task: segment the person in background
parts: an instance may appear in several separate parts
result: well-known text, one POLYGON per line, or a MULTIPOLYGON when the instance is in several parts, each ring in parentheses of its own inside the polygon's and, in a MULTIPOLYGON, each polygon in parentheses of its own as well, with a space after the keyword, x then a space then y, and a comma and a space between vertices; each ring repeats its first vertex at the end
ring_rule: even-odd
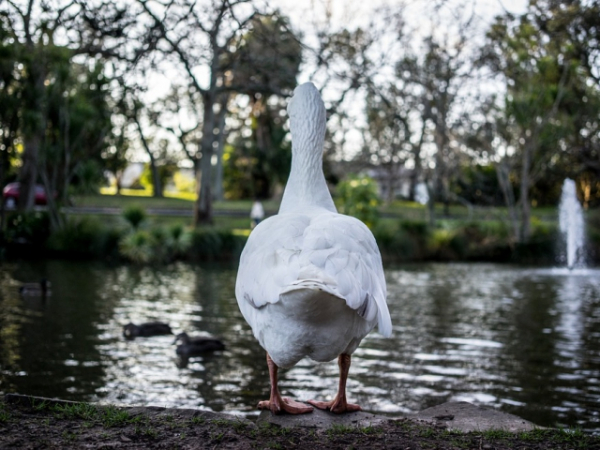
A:
POLYGON ((251 222, 251 228, 253 229, 264 217, 264 209, 261 202, 259 200, 255 200, 253 203, 250 214, 251 222))

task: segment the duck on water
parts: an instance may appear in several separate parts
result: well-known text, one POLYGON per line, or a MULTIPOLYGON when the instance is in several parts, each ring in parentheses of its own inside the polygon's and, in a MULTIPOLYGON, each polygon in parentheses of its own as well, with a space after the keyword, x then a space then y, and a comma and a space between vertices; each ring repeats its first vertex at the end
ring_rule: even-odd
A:
POLYGON ((223 350, 225 349, 224 343, 219 339, 212 337, 205 337, 201 336, 195 337, 190 337, 185 331, 176 335, 174 344, 181 342, 176 349, 177 354, 183 357, 188 357, 201 355, 208 352, 223 350))
POLYGON ((146 337, 162 335, 166 335, 173 334, 172 330, 169 324, 162 322, 155 321, 157 322, 148 322, 137 325, 133 323, 129 323, 123 327, 123 336, 129 340, 134 339, 137 337, 146 337))

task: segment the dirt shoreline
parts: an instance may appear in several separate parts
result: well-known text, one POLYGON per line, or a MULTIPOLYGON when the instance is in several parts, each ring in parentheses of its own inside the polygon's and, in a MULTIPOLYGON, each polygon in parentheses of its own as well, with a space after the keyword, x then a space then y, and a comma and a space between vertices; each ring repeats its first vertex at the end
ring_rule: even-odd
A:
POLYGON ((300 416, 272 416, 264 411, 256 422, 232 415, 197 410, 150 407, 128 407, 102 406, 7 393, 0 401, 0 449, 249 449, 401 449, 405 450, 436 449, 452 450, 465 449, 493 450, 524 449, 581 449, 600 450, 600 437, 579 432, 539 428, 519 418, 465 403, 447 404, 425 411, 413 418, 391 419, 366 413, 355 413, 339 416, 321 412, 300 416), (465 432, 455 430, 460 423, 481 426, 481 420, 493 421, 485 430, 465 432), (505 419, 512 423, 517 431, 512 431, 505 419))

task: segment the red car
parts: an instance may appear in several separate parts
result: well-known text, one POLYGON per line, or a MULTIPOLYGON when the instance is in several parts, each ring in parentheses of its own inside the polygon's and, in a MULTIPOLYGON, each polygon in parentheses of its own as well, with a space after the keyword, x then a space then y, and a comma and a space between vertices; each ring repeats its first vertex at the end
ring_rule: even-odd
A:
MULTIPOLYGON (((3 195, 6 207, 8 208, 12 208, 16 207, 19 198, 19 194, 20 182, 14 182, 6 185, 3 190, 3 195)), ((45 190, 42 185, 35 185, 34 205, 47 205, 47 199, 45 190)))

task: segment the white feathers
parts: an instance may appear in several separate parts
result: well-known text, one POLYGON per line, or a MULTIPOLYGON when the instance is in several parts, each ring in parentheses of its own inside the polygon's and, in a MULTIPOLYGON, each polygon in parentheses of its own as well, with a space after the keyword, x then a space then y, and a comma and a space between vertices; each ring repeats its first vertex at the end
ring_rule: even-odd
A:
POLYGON ((261 222, 252 232, 241 257, 236 286, 236 296, 241 310, 258 340, 277 364, 285 367, 295 363, 301 357, 308 356, 318 360, 332 359, 343 352, 352 353, 367 333, 378 323, 381 335, 391 335, 391 321, 386 302, 386 287, 380 254, 373 235, 363 223, 351 217, 337 214, 322 173, 322 149, 325 114, 319 94, 312 84, 308 83, 297 88, 288 108, 291 118, 293 157, 292 167, 279 214, 261 222), (302 114, 313 114, 308 119, 302 114))

